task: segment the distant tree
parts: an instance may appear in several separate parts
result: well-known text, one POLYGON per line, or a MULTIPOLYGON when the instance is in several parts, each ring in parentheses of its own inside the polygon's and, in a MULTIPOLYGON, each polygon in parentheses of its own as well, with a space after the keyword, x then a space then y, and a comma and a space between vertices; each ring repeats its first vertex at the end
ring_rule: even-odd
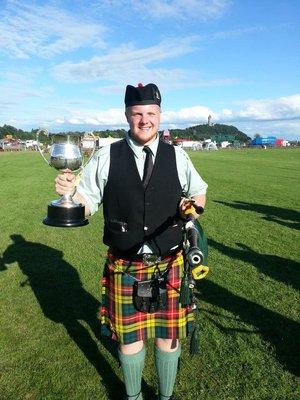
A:
MULTIPOLYGON (((252 139, 244 133, 233 126, 221 124, 215 124, 211 127, 206 124, 189 127, 184 129, 169 129, 172 138, 187 138, 195 140, 202 140, 209 139, 213 137, 224 137, 224 140, 231 138, 242 143, 247 143, 252 139)), ((21 130, 9 125, 3 125, 0 129, 0 138, 2 138, 6 135, 11 135, 15 138, 18 138, 22 140, 35 139, 36 135, 37 129, 33 129, 29 132, 21 130)), ((121 138, 125 137, 126 131, 125 129, 114 129, 116 130, 107 129, 105 130, 99 130, 92 132, 96 135, 102 137, 108 137, 121 138)), ((50 143, 50 139, 44 135, 41 135, 41 141, 50 143)), ((79 131, 73 131, 67 133, 79 133, 79 131)))
POLYGON ((211 139, 213 137, 222 136, 226 141, 226 137, 231 138, 240 142, 244 143, 248 143, 251 139, 251 138, 241 131, 239 131, 236 127, 222 124, 214 124, 213 126, 209 126, 206 124, 202 124, 204 125, 199 125, 183 129, 170 129, 171 137, 186 138, 197 140, 211 139))

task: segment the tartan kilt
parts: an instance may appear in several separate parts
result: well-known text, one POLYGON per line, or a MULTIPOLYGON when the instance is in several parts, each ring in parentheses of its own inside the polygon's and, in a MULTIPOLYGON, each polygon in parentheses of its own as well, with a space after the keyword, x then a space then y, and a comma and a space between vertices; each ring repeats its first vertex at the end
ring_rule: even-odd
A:
POLYGON ((141 262, 134 262, 114 257, 109 251, 104 269, 102 280, 102 304, 100 312, 101 326, 101 330, 102 334, 109 336, 123 344, 129 344, 134 342, 151 338, 180 339, 187 337, 189 333, 194 327, 194 314, 191 306, 181 307, 179 301, 181 281, 183 273, 184 262, 182 252, 176 254, 164 259, 161 263, 148 266, 146 266, 141 262), (158 311, 154 313, 149 313, 137 311, 134 306, 132 298, 134 279, 129 274, 133 276, 139 281, 151 279, 158 267, 162 273, 168 268, 167 279, 168 306, 166 311, 158 311))

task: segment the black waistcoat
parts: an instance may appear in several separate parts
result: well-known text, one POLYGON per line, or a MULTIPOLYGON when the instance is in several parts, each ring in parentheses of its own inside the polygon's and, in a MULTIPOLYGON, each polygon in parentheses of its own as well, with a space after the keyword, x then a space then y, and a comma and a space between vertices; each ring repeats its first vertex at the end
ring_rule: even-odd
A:
POLYGON ((104 228, 104 243, 116 251, 126 254, 133 254, 141 247, 143 243, 148 242, 156 255, 166 255, 172 247, 182 243, 182 224, 178 217, 178 206, 182 192, 176 165, 175 152, 173 146, 160 141, 159 142, 152 175, 145 191, 138 171, 133 152, 125 139, 111 145, 110 158, 110 164, 108 180, 105 186, 103 200, 103 207, 105 223, 104 228))

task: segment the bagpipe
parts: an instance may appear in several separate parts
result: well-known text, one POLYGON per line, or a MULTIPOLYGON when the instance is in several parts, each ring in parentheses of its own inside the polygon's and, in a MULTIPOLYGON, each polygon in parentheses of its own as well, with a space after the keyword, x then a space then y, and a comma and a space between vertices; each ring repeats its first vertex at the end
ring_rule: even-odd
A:
MULTIPOLYGON (((207 239, 199 222, 194 216, 195 213, 200 214, 203 212, 203 208, 195 204, 191 199, 185 212, 184 233, 183 249, 184 261, 184 270, 181 284, 179 301, 182 307, 186 307, 189 306, 192 310, 196 310, 197 306, 194 291, 196 286, 196 282, 206 277, 209 271, 207 264, 208 260, 208 250, 207 239)), ((190 354, 198 354, 199 350, 199 339, 196 322, 195 320, 190 345, 190 354)))

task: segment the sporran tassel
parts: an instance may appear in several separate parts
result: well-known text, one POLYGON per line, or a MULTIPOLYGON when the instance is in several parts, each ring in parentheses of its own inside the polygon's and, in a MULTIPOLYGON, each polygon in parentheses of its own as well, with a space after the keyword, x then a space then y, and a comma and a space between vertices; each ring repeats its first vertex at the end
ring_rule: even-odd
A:
POLYGON ((191 355, 194 355, 199 354, 200 344, 200 340, 198 330, 195 324, 194 330, 193 330, 190 342, 190 349, 189 351, 191 355))
POLYGON ((189 278, 187 273, 185 272, 182 278, 180 292, 180 296, 179 301, 182 307, 187 307, 185 306, 190 305, 190 295, 189 278))

